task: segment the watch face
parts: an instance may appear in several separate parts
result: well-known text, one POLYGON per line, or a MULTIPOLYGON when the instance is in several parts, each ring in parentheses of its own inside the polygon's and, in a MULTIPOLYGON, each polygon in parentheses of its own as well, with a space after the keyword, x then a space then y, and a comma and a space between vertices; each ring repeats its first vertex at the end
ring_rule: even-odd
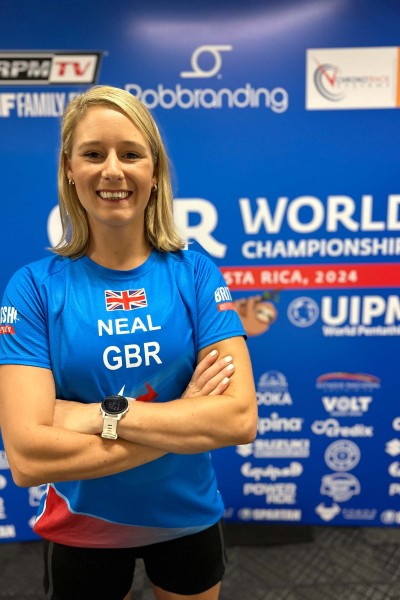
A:
POLYGON ((102 407, 104 411, 110 414, 118 414, 126 410, 128 406, 128 400, 123 396, 116 395, 114 396, 109 396, 104 399, 102 403, 102 407))

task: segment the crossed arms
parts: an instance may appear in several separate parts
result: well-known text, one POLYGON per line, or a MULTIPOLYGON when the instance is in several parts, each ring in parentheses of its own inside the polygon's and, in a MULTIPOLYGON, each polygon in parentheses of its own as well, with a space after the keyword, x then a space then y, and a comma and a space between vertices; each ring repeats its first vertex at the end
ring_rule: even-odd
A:
POLYGON ((225 446, 248 443, 254 439, 256 431, 257 411, 253 378, 247 347, 242 337, 234 337, 219 342, 201 350, 198 359, 198 366, 187 389, 181 398, 165 403, 150 403, 132 402, 129 411, 118 425, 118 440, 113 441, 101 439, 102 422, 99 403, 87 404, 56 400, 54 379, 51 370, 36 367, 13 365, 0 365, 0 422, 5 448, 15 483, 20 486, 30 486, 48 482, 88 479, 106 476, 140 466, 157 459, 170 452, 186 454, 202 452, 225 446), (228 363, 224 358, 228 356, 233 358, 228 363), (217 355, 212 355, 211 350, 217 350, 217 355))

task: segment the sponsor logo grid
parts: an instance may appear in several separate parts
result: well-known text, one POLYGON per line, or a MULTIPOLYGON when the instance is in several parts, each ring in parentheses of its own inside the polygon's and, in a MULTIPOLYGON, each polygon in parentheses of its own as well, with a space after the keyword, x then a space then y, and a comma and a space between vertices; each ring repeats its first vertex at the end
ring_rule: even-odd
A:
MULTIPOLYGON (((374 393, 381 388, 380 378, 368 373, 331 372, 319 375, 315 382, 315 389, 320 395, 320 410, 326 413, 327 418, 308 422, 303 417, 284 415, 283 411, 294 412, 296 403, 290 392, 288 382, 284 374, 278 371, 267 371, 259 377, 256 388, 259 411, 258 436, 253 443, 236 447, 236 453, 244 460, 239 471, 244 481, 242 491, 245 504, 245 498, 253 499, 258 507, 261 501, 271 508, 267 510, 251 507, 239 509, 236 514, 239 520, 260 520, 295 521, 302 518, 300 506, 297 512, 298 494, 307 470, 307 460, 310 456, 313 438, 334 439, 325 448, 323 455, 325 465, 330 471, 321 474, 319 490, 321 500, 315 504, 315 514, 324 522, 341 521, 374 522, 378 517, 378 509, 373 506, 363 506, 362 497, 363 480, 358 477, 357 468, 362 462, 362 450, 363 440, 372 440, 374 436, 374 426, 361 422, 354 423, 355 418, 367 418, 371 407, 376 400, 374 393)), ((394 460, 388 467, 388 474, 394 478, 400 478, 400 463, 394 460)), ((400 482, 391 483, 388 496, 400 495, 400 482)), ((392 454, 400 454, 400 440, 394 441, 387 447, 392 449, 392 454)), ((394 418, 392 426, 395 431, 400 429, 400 418, 394 418)))

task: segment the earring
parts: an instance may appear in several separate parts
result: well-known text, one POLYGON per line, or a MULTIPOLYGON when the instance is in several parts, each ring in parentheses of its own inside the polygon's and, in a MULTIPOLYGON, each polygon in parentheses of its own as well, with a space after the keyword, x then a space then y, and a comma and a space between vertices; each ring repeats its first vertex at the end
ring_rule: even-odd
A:
POLYGON ((68 179, 68 182, 70 186, 73 185, 75 185, 75 183, 72 179, 68 179))
POLYGON ((158 188, 157 184, 154 184, 151 189, 152 189, 152 191, 153 193, 157 192, 158 188))

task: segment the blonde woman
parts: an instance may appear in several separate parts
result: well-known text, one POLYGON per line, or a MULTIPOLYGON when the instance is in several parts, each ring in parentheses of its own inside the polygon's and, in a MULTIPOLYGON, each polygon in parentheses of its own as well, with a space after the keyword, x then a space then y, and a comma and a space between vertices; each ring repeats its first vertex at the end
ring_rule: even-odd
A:
POLYGON ((59 170, 59 197, 64 236, 52 255, 18 271, 8 285, 2 305, 18 313, 13 331, 0 337, 0 415, 4 443, 15 482, 22 487, 51 482, 39 508, 35 531, 45 539, 45 597, 54 600, 123 600, 131 587, 136 558, 142 558, 157 600, 186 599, 217 600, 225 562, 221 523, 223 508, 209 454, 212 449, 252 441, 256 430, 256 405, 253 378, 242 326, 225 289, 225 284, 217 268, 203 254, 182 250, 183 244, 174 228, 168 161, 156 124, 147 109, 127 91, 98 85, 72 101, 64 114, 59 170))

